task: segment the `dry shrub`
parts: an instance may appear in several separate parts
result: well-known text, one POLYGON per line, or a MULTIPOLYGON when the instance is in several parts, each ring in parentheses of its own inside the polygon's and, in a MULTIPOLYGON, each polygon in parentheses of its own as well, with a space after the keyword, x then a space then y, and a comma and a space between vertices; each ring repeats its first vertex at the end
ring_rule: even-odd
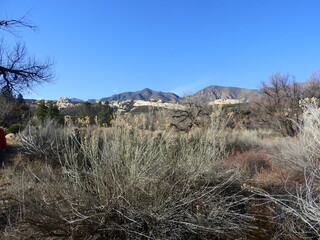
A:
POLYGON ((257 151, 264 150, 265 148, 265 142, 272 140, 276 135, 273 131, 270 130, 260 129, 253 130, 243 129, 236 130, 232 129, 228 129, 227 142, 228 148, 227 146, 228 152, 232 153, 243 152, 251 150, 257 151))
POLYGON ((247 158, 247 160, 246 169, 250 177, 252 177, 258 173, 260 173, 264 170, 269 169, 267 170, 271 169, 271 164, 268 158, 267 154, 263 153, 259 153, 257 154, 249 155, 247 158))
POLYGON ((41 160, 47 162, 48 160, 52 164, 56 161, 56 157, 62 149, 62 140, 66 137, 63 131, 59 130, 60 128, 59 124, 53 120, 47 120, 47 121, 36 126, 28 125, 20 135, 20 140, 22 143, 23 151, 30 159, 35 160, 41 160))
POLYGON ((230 155, 226 161, 231 164, 234 165, 238 166, 243 169, 244 169, 247 175, 251 178, 252 178, 257 174, 263 172, 261 171, 270 170, 271 168, 271 163, 270 156, 264 152, 263 151, 255 150, 251 150, 243 152, 237 152, 234 154, 230 155))
POLYGON ((319 189, 320 183, 320 150, 320 110, 316 103, 307 103, 302 107, 304 108, 303 121, 298 125, 299 133, 296 138, 286 138, 279 140, 277 145, 272 145, 268 146, 268 150, 283 168, 294 173, 293 177, 288 176, 287 193, 275 196, 264 192, 266 198, 278 205, 283 211, 285 215, 290 216, 293 222, 283 222, 290 227, 292 234, 300 235, 301 239, 316 239, 320 237, 320 193, 319 189), (293 183, 290 178, 296 179, 297 182, 293 183))
POLYGON ((85 129, 76 132, 70 128, 60 128, 45 126, 37 132, 30 132, 21 139, 28 139, 24 149, 29 154, 39 159, 44 156, 47 161, 36 161, 14 173, 12 177, 12 196, 19 204, 16 213, 20 216, 6 227, 5 238, 10 239, 144 239, 232 239, 251 234, 254 217, 246 211, 247 203, 253 198, 253 193, 240 187, 244 180, 239 169, 232 169, 225 165, 227 134, 224 130, 225 122, 213 121, 212 126, 206 130, 194 129, 187 133, 156 132, 144 131, 134 127, 119 119, 113 123, 113 128, 107 129, 103 128, 85 129), (50 140, 49 136, 54 136, 55 140, 50 140), (37 146, 38 141, 42 146, 37 146), (41 167, 34 165, 39 163, 41 167))
POLYGON ((170 120, 169 114, 171 110, 158 108, 152 109, 153 108, 149 108, 144 112, 136 112, 134 111, 128 112, 124 114, 118 114, 116 117, 118 120, 121 119, 125 121, 129 125, 142 130, 157 131, 162 131, 168 128, 170 120))

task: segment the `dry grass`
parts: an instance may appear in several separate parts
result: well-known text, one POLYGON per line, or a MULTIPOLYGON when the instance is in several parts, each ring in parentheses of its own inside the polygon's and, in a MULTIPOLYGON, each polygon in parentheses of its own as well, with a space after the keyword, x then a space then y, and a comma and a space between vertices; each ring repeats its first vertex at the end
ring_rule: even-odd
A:
POLYGON ((300 125, 300 135, 296 138, 277 138, 273 132, 265 130, 227 130, 227 122, 214 119, 208 128, 193 128, 186 133, 148 127, 148 119, 143 120, 140 125, 121 118, 116 119, 111 128, 90 127, 90 128, 59 127, 53 122, 48 122, 42 126, 26 128, 21 137, 24 154, 21 162, 2 175, 1 184, 6 185, 5 190, 1 196, 4 201, 0 215, 4 239, 279 239, 315 239, 319 237, 319 161, 320 125, 319 110, 313 106, 306 109, 304 125, 300 125))
POLYGON ((189 133, 151 132, 132 127, 122 120, 116 120, 112 129, 98 128, 85 129, 59 128, 52 122, 38 129, 28 128, 22 138, 24 150, 34 161, 22 166, 13 173, 11 195, 17 202, 11 215, 12 220, 5 230, 5 239, 89 239, 213 239, 227 239, 250 235, 254 226, 250 227, 254 217, 246 211, 246 206, 253 196, 248 190, 240 188, 244 180, 239 169, 229 167, 223 162, 226 156, 227 134, 224 130, 225 124, 217 121, 209 129, 195 129, 189 133))

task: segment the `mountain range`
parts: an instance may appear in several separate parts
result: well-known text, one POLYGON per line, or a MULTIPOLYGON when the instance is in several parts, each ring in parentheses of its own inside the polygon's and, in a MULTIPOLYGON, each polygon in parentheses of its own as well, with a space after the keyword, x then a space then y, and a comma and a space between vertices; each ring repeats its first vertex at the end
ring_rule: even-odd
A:
MULTIPOLYGON (((259 90, 248 89, 235 87, 225 87, 216 85, 212 85, 201 90, 193 94, 188 96, 189 97, 195 98, 203 102, 208 102, 220 99, 237 99, 243 102, 250 101, 257 98, 260 94, 259 90)), ((100 99, 100 101, 115 101, 138 100, 161 100, 167 102, 178 102, 183 99, 177 95, 173 93, 169 92, 164 92, 152 90, 148 88, 139 91, 133 92, 124 92, 119 94, 115 94, 109 97, 105 97, 100 99)), ((80 99, 73 98, 69 99, 73 102, 84 102, 80 99)), ((96 99, 89 99, 90 102, 96 101, 96 99)))
POLYGON ((148 88, 142 89, 144 90, 133 92, 126 92, 118 94, 113 95, 110 97, 102 98, 101 101, 116 101, 135 100, 152 100, 150 99, 156 100, 160 100, 168 102, 177 102, 181 99, 180 98, 179 96, 173 93, 157 91, 152 90, 148 88))

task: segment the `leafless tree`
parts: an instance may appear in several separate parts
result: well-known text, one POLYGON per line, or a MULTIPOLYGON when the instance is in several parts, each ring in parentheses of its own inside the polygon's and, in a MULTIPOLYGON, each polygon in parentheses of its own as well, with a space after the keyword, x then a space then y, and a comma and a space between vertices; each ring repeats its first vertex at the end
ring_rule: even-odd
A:
POLYGON ((316 70, 318 71, 313 72, 311 76, 306 82, 305 88, 304 91, 304 96, 307 97, 313 97, 320 98, 320 70, 316 70))
POLYGON ((210 122, 210 115, 212 111, 210 107, 199 100, 200 99, 191 98, 191 96, 186 96, 181 102, 181 103, 184 107, 183 109, 175 110, 173 110, 171 115, 172 121, 170 124, 171 126, 180 131, 188 131, 192 128, 195 127, 199 127, 207 125, 206 123, 210 122))
MULTIPOLYGON (((30 89, 34 86, 44 82, 47 82, 53 79, 52 66, 52 62, 48 60, 48 61, 41 62, 29 55, 25 46, 25 45, 19 42, 15 44, 15 46, 11 48, 5 44, 3 38, 0 42, 0 92, 2 101, 1 102, 0 119, 5 117, 10 111, 10 106, 9 101, 14 95, 30 89)), ((6 31, 15 35, 17 32, 17 28, 24 27, 32 29, 36 29, 36 27, 28 22, 25 17, 19 18, 21 19, 0 20, 0 30, 6 31)))
POLYGON ((302 97, 302 90, 301 85, 297 83, 292 75, 276 73, 271 76, 268 82, 262 82, 261 92, 263 93, 263 97, 257 103, 258 107, 261 112, 260 116, 262 121, 268 122, 272 127, 279 131, 284 135, 292 136, 296 134, 294 123, 299 121, 300 108, 299 107, 299 101, 302 97))

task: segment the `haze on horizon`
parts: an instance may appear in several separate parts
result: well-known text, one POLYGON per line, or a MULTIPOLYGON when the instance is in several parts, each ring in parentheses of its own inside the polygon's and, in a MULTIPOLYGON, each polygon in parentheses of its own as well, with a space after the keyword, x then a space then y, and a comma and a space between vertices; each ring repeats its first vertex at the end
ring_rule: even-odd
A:
POLYGON ((88 2, 84 1, 76 1, 4 0, 0 4, 1 18, 17 18, 26 15, 31 22, 39 27, 39 31, 35 32, 22 28, 18 38, 7 33, 1 35, 7 45, 12 45, 18 40, 24 41, 30 53, 40 59, 51 58, 55 61, 56 79, 54 83, 39 86, 32 92, 24 93, 25 98, 36 98, 57 99, 62 96, 81 98, 85 100, 94 98, 98 99, 122 92, 137 91, 146 88, 166 92, 173 92, 181 96, 186 93, 192 93, 211 85, 239 87, 253 89, 259 87, 259 83, 275 72, 289 73, 295 76, 297 81, 305 81, 313 71, 320 69, 320 46, 318 42, 320 38, 319 23, 320 2, 316 0, 299 1, 295 0, 273 0, 265 1, 245 0, 241 1, 233 0, 173 0, 124 0, 110 1, 96 0, 88 2))

